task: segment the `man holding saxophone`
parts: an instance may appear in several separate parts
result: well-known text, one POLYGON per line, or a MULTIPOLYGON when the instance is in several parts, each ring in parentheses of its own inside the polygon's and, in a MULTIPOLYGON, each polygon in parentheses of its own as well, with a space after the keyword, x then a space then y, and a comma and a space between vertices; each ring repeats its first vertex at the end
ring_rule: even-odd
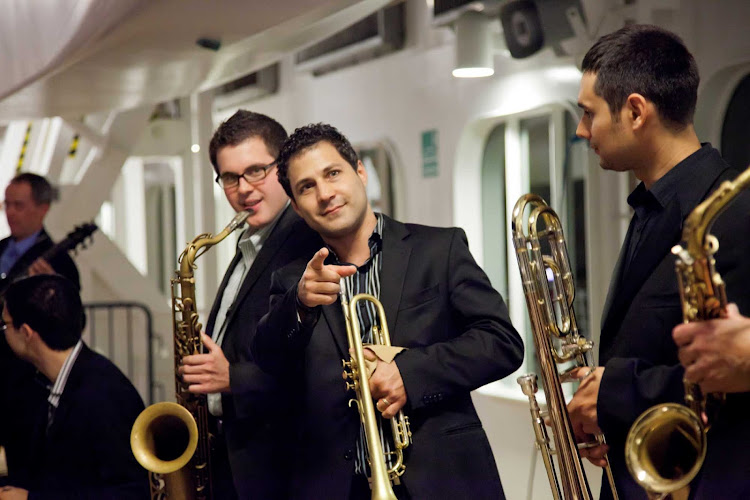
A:
MULTIPOLYGON (((365 349, 366 355, 376 366, 368 384, 376 412, 388 420, 402 409, 410 419, 413 442, 405 451, 406 470, 393 490, 399 498, 503 498, 502 487, 489 443, 471 401, 470 390, 512 373, 522 362, 522 341, 510 323, 505 304, 470 254, 463 231, 400 223, 372 210, 366 196, 367 173, 348 140, 330 125, 318 124, 297 129, 279 154, 279 179, 291 199, 293 208, 323 239, 325 245, 310 259, 297 262, 275 273, 269 314, 261 320, 253 347, 261 366, 277 374, 293 372, 296 388, 298 444, 293 449, 291 497, 338 500, 371 498, 367 478, 367 444, 362 436, 358 411, 347 404, 352 397, 342 379, 341 360, 351 358, 340 298, 365 292, 381 299, 392 344, 406 348, 391 361, 365 349)), ((369 304, 357 308, 356 319, 366 343, 375 319, 369 304)), ((381 441, 386 451, 392 446, 388 438, 381 441)), ((385 432, 384 420, 375 417, 385 432)))
MULTIPOLYGON (((603 37, 585 54, 578 104, 584 110, 576 135, 587 140, 605 170, 632 171, 641 182, 627 200, 635 210, 617 263, 603 314, 599 351, 600 368, 578 371, 581 385, 568 407, 578 439, 603 431, 610 449, 608 454, 620 498, 647 498, 631 477, 625 463, 625 439, 635 419, 654 404, 667 402, 684 403, 683 367, 679 364, 677 348, 672 339, 672 328, 682 321, 683 315, 672 247, 680 242, 684 218, 722 182, 736 176, 712 146, 700 143, 693 126, 699 79, 696 62, 678 37, 655 26, 633 25, 603 37)), ((747 498, 750 466, 750 456, 745 449, 750 440, 745 414, 738 409, 748 401, 745 397, 728 398, 708 436, 708 453, 701 472, 690 488, 694 498, 747 498)), ((750 241, 745 234, 750 224, 750 196, 744 192, 715 223, 712 232, 721 244, 716 256, 717 270, 725 280, 728 297, 747 313, 750 309, 750 294, 747 287, 750 269, 745 260, 750 253, 750 241)), ((606 446, 580 452, 600 466, 606 446)), ((602 487, 601 499, 612 498, 608 488, 602 487)))
POLYGON ((209 152, 217 182, 223 189, 228 202, 237 212, 248 211, 247 228, 238 241, 236 254, 225 274, 207 322, 206 334, 201 336, 208 353, 184 357, 180 373, 192 392, 208 394, 209 422, 216 444, 212 454, 213 498, 223 500, 257 498, 272 500, 285 497, 286 479, 284 438, 287 432, 286 419, 287 408, 278 381, 260 370, 249 350, 258 320, 268 311, 268 297, 272 271, 299 258, 309 258, 320 246, 320 240, 290 208, 287 197, 276 176, 276 157, 287 135, 283 127, 270 117, 241 109, 218 127, 210 143, 209 152))

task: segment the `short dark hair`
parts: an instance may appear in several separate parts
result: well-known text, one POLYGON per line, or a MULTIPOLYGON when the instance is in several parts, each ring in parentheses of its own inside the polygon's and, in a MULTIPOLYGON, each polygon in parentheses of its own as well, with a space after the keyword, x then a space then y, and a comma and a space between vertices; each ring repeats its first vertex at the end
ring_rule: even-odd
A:
POLYGON ((673 33, 653 25, 631 25, 600 38, 586 54, 582 63, 582 72, 596 74, 595 93, 605 100, 613 114, 620 111, 631 93, 638 93, 653 102, 661 118, 672 128, 681 129, 692 123, 696 105, 699 74, 695 60, 681 39, 673 33))
POLYGON ((316 123, 297 128, 284 144, 277 158, 277 172, 280 183, 289 197, 294 199, 288 175, 289 163, 293 158, 321 142, 327 142, 333 146, 347 163, 351 165, 356 171, 358 163, 358 155, 347 138, 333 126, 322 123, 316 123))
POLYGON ((10 184, 28 183, 30 185, 32 197, 34 201, 37 205, 46 204, 50 204, 58 199, 58 190, 48 182, 45 177, 32 173, 25 172, 17 175, 11 179, 10 184))
POLYGON ((83 308, 78 290, 72 281, 62 276, 41 274, 29 277, 12 283, 7 290, 5 297, 5 303, 12 320, 13 326, 17 329, 26 324, 38 333, 45 344, 53 350, 61 351, 72 347, 80 340, 84 322, 83 308))
POLYGON ((219 125, 212 138, 209 145, 209 152, 210 160, 216 173, 220 173, 217 161, 217 156, 220 149, 227 146, 236 146, 250 138, 257 137, 263 141, 270 155, 276 158, 287 136, 285 129, 275 120, 265 115, 245 110, 238 110, 228 119, 219 125))

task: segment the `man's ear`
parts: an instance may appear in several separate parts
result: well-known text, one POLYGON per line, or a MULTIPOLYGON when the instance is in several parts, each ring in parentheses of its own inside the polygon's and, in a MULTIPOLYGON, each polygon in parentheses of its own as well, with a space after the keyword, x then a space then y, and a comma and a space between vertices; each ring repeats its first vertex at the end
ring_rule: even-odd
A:
POLYGON ((358 160, 357 165, 356 171, 358 175, 362 180, 363 183, 366 187, 368 179, 367 172, 367 171, 363 164, 361 160, 358 160))
POLYGON ((642 128, 645 124, 653 111, 653 104, 642 95, 637 93, 632 93, 627 98, 623 110, 625 117, 630 125, 634 130, 642 128))
POLYGON ((31 341, 34 336, 38 336, 38 333, 34 330, 27 324, 23 323, 18 330, 22 335, 24 339, 27 343, 31 341))

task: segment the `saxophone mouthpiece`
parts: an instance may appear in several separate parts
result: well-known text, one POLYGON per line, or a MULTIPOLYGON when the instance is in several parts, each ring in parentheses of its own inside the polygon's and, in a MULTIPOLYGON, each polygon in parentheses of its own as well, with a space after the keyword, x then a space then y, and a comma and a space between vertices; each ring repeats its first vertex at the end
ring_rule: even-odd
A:
POLYGON ((227 227, 230 233, 231 232, 242 226, 246 220, 250 216, 250 212, 246 211, 242 211, 237 213, 233 219, 230 222, 227 227))

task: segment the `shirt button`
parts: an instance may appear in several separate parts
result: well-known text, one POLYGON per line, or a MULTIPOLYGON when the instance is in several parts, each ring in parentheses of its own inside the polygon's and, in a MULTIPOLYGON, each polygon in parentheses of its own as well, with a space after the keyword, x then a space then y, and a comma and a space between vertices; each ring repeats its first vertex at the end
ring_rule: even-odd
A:
POLYGON ((352 449, 349 449, 345 452, 344 457, 346 460, 350 460, 354 457, 354 453, 352 449))

